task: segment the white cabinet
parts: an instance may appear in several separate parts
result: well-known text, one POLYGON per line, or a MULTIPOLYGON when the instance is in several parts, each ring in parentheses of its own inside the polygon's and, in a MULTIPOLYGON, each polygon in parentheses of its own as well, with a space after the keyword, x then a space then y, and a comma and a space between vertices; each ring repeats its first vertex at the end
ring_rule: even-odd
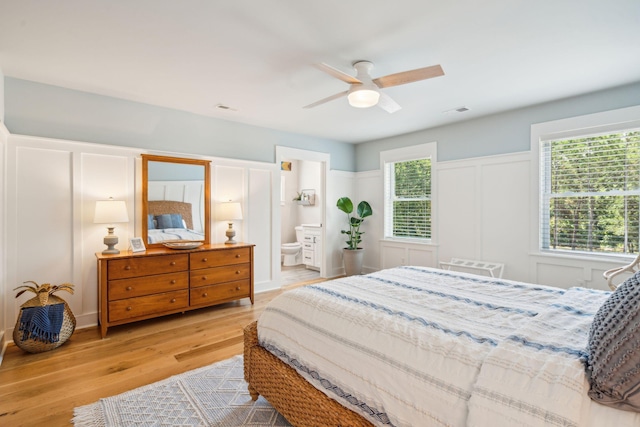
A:
POLYGON ((305 226, 303 223, 303 262, 307 268, 320 270, 322 259, 322 245, 321 228, 317 226, 305 226))

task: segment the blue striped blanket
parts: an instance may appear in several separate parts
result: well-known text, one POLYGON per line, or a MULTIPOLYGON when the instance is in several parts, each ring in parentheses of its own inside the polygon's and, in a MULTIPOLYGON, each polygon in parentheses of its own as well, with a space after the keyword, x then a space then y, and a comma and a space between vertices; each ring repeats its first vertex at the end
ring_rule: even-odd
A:
POLYGON ((621 425, 640 421, 640 416, 591 403, 586 393, 588 386, 583 363, 589 326, 593 315, 609 293, 578 288, 569 290, 422 267, 398 267, 363 276, 352 276, 288 291, 272 301, 258 320, 258 338, 262 345, 294 368, 319 390, 380 426, 480 426, 549 425, 602 426, 615 419, 621 425))
POLYGON ((59 341, 59 335, 63 323, 65 303, 63 303, 32 307, 25 307, 21 308, 19 327, 19 332, 22 332, 21 340, 24 341, 31 339, 47 343, 54 343, 59 341))

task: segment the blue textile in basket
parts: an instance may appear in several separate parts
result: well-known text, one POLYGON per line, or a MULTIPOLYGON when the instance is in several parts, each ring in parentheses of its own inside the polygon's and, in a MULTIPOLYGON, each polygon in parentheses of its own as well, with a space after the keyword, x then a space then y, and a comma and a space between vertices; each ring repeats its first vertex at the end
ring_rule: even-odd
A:
POLYGON ((59 336, 63 321, 65 305, 63 303, 49 305, 32 307, 25 307, 21 308, 19 332, 22 332, 22 341, 30 339, 47 343, 54 343, 59 341, 59 336))

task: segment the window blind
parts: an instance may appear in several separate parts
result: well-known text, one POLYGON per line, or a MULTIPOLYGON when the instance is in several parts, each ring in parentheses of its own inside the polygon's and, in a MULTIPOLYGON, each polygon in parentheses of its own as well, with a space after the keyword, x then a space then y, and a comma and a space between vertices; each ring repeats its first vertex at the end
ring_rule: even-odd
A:
POLYGON ((541 249, 609 253, 636 253, 640 249, 640 129, 636 128, 581 137, 542 141, 541 158, 541 249))
POLYGON ((385 176, 386 182, 385 188, 386 217, 385 236, 390 237, 405 237, 431 239, 431 158, 426 158, 406 161, 387 163, 385 176))

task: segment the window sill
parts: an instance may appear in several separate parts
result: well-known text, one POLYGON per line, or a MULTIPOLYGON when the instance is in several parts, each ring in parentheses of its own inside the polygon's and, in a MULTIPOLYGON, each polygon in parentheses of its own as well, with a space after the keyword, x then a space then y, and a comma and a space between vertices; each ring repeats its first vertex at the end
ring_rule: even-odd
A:
POLYGON ((579 261, 585 261, 609 263, 615 262, 618 263, 628 263, 634 260, 636 256, 621 254, 613 255, 591 254, 582 252, 578 253, 552 251, 540 250, 539 251, 530 253, 531 256, 542 258, 548 258, 579 261))
POLYGON ((438 245, 430 239, 406 238, 393 238, 387 237, 379 240, 382 243, 409 244, 416 245, 437 247, 438 245))

